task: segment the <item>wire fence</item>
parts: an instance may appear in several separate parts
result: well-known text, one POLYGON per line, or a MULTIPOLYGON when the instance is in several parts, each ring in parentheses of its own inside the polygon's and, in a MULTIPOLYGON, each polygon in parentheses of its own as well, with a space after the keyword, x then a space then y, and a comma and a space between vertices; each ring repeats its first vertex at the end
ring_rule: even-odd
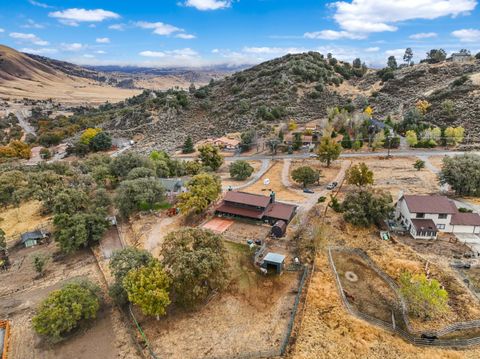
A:
POLYGON ((373 264, 368 256, 362 250, 351 248, 329 247, 328 252, 329 263, 332 269, 340 296, 345 307, 350 314, 382 328, 390 332, 398 334, 407 341, 415 345, 422 346, 451 347, 467 347, 480 345, 480 336, 475 336, 471 338, 438 338, 449 334, 464 330, 476 330, 480 329, 480 320, 456 323, 438 330, 427 333, 418 332, 413 330, 408 321, 407 314, 407 307, 401 295, 395 282, 373 264), (383 279, 390 285, 397 295, 402 308, 403 320, 407 330, 406 331, 398 327, 395 323, 386 322, 362 312, 351 305, 344 292, 332 255, 332 250, 345 252, 358 255, 367 262, 368 265, 383 279))

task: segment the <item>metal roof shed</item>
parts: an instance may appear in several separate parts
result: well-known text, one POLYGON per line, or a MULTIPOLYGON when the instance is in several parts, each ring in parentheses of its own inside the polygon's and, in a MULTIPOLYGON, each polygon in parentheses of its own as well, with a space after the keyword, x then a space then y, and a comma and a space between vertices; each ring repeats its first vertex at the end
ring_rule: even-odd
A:
POLYGON ((277 274, 278 274, 282 273, 284 266, 285 259, 285 255, 270 252, 264 257, 262 265, 263 267, 268 269, 269 265, 271 267, 275 267, 276 269, 277 274))

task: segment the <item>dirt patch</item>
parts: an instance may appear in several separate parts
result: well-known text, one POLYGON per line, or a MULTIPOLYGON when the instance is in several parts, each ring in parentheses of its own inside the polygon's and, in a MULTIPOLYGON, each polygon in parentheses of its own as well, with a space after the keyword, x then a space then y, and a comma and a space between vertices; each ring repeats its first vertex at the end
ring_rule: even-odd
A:
POLYGON ((5 232, 8 239, 15 240, 21 234, 35 229, 50 222, 50 217, 41 216, 40 212, 42 204, 38 201, 30 201, 20 205, 18 208, 12 207, 9 208, 0 212, 0 226, 5 232))
POLYGON ((305 201, 306 197, 298 194, 284 186, 282 182, 282 175, 283 161, 274 161, 273 166, 254 184, 244 189, 245 192, 255 193, 264 195, 268 195, 269 191, 272 190, 276 193, 276 198, 280 200, 299 203, 305 201), (268 178, 270 180, 270 184, 266 186, 264 184, 264 180, 268 178))
POLYGON ((202 228, 211 230, 218 233, 222 233, 226 231, 234 222, 234 220, 230 219, 221 218, 215 217, 203 225, 202 224, 202 228))
POLYGON ((289 175, 289 179, 293 186, 298 189, 302 189, 302 186, 296 183, 291 177, 292 171, 299 167, 306 166, 310 167, 316 170, 320 171, 320 186, 314 184, 308 187, 314 189, 325 185, 333 181, 337 176, 341 168, 342 161, 336 161, 332 163, 330 167, 325 166, 317 160, 305 159, 304 160, 292 161, 289 175))
POLYGON ((281 276, 262 276, 253 269, 248 246, 226 242, 230 258, 231 283, 225 292, 215 297, 207 304, 197 310, 189 312, 174 308, 167 317, 160 320, 146 319, 142 321, 142 325, 158 356, 172 359, 209 358, 220 356, 235 357, 242 353, 276 349, 280 344, 286 330, 295 295, 294 290, 298 284, 298 273, 285 273, 281 276))
POLYGON ((266 225, 260 222, 246 221, 238 219, 224 232, 224 237, 231 241, 240 242, 238 243, 246 244, 247 240, 263 240, 270 234, 272 226, 266 225))
POLYGON ((8 358, 22 359, 29 358, 41 359, 66 358, 80 358, 84 359, 97 358, 137 358, 136 353, 131 344, 122 323, 118 312, 110 307, 108 303, 105 304, 97 319, 78 331, 62 343, 52 346, 48 346, 36 335, 31 325, 31 319, 41 301, 45 299, 51 291, 61 288, 64 284, 74 279, 88 278, 102 287, 102 278, 94 258, 89 250, 83 250, 59 260, 48 262, 45 277, 36 280, 36 274, 32 264, 32 255, 39 254, 51 256, 58 251, 54 243, 26 249, 15 249, 10 252, 11 256, 12 266, 7 272, 0 272, 0 313, 12 321, 11 347, 8 358))
POLYGON ((428 170, 418 171, 412 167, 418 158, 402 157, 386 159, 385 157, 370 157, 368 158, 356 159, 352 164, 363 162, 374 172, 375 187, 379 189, 385 190, 391 193, 395 200, 401 191, 405 193, 425 194, 438 192, 440 188, 435 174, 428 170))

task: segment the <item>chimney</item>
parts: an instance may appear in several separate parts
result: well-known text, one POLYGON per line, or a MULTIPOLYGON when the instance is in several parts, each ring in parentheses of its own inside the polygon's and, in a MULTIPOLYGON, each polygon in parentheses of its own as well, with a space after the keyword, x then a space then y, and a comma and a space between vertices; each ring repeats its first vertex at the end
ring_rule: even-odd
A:
POLYGON ((274 203, 275 201, 275 192, 273 191, 271 191, 270 196, 270 203, 274 203))

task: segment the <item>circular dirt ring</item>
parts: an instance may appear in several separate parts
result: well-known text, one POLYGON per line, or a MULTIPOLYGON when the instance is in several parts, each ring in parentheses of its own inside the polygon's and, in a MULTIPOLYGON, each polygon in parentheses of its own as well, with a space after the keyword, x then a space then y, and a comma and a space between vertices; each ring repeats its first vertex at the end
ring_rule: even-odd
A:
POLYGON ((345 273, 345 277, 348 281, 352 282, 356 282, 358 281, 358 277, 354 272, 348 271, 346 272, 345 273))

